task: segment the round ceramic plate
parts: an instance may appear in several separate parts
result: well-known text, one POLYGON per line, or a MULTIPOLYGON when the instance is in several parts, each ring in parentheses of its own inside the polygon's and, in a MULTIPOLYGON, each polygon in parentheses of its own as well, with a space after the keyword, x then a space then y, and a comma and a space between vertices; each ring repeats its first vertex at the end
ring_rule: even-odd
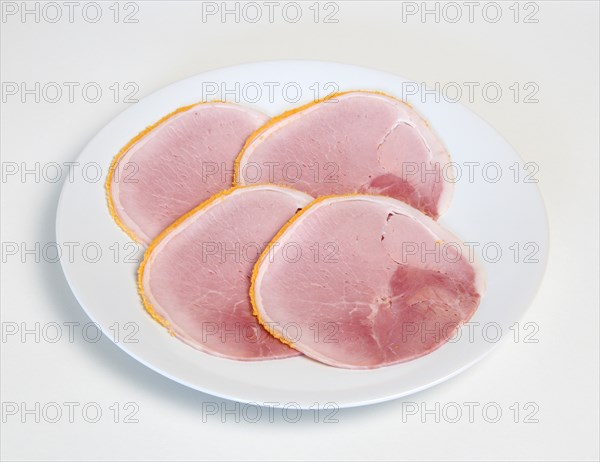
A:
POLYGON ((524 162, 504 139, 485 122, 461 105, 414 91, 418 86, 400 77, 371 69, 333 63, 302 61, 278 61, 235 66, 204 73, 173 84, 145 98, 118 116, 99 132, 85 148, 77 160, 83 174, 65 182, 58 206, 56 227, 58 243, 79 243, 72 257, 64 253, 61 262, 69 284, 82 307, 103 332, 127 353, 154 370, 184 385, 214 395, 239 401, 276 406, 298 405, 304 408, 333 406, 348 407, 384 401, 410 394, 444 381, 464 370, 485 356, 504 336, 514 336, 514 326, 530 304, 542 280, 547 255, 548 231, 544 206, 535 182, 536 166, 524 162), (337 91, 353 89, 379 90, 406 100, 424 116, 446 145, 453 158, 456 189, 450 209, 441 219, 441 223, 467 242, 484 265, 487 275, 487 291, 476 314, 453 340, 427 356, 405 363, 373 370, 345 370, 327 366, 303 357, 259 362, 241 362, 215 357, 196 350, 173 337, 145 313, 136 289, 136 272, 143 250, 119 229, 109 214, 105 197, 104 180, 113 156, 137 133, 176 108, 201 101, 224 100, 250 106, 273 115, 337 91))

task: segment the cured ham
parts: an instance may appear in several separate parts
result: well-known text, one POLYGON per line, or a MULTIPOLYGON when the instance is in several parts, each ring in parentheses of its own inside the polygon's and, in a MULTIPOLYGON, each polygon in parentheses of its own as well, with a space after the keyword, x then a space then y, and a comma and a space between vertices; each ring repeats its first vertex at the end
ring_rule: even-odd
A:
POLYGON ((219 194, 173 223, 148 247, 139 271, 138 285, 146 310, 174 335, 197 349, 218 356, 240 360, 276 359, 297 355, 296 351, 274 338, 261 327, 252 313, 249 291, 252 268, 262 249, 294 214, 313 199, 300 191, 271 185, 237 187, 219 194))
POLYGON ((353 91, 335 95, 323 100, 290 111, 272 119, 251 135, 236 162, 236 181, 240 184, 274 183, 292 186, 315 197, 335 194, 362 193, 386 195, 403 201, 436 219, 448 209, 453 191, 452 168, 447 150, 428 124, 410 105, 392 97, 377 92, 353 91))
POLYGON ((184 107, 179 109, 145 130, 129 142, 114 159, 106 183, 109 208, 114 219, 131 238, 146 245, 176 219, 213 195, 231 186, 235 158, 249 135, 267 120, 267 116, 251 109, 229 103, 213 102, 184 107))
POLYGON ((406 361, 428 354, 445 343, 463 323, 469 320, 478 307, 485 285, 482 271, 460 240, 429 217, 404 203, 384 196, 350 195, 319 198, 292 219, 264 251, 254 269, 251 295, 256 316, 271 333, 307 356, 326 364, 343 368, 364 369, 375 368, 406 361))

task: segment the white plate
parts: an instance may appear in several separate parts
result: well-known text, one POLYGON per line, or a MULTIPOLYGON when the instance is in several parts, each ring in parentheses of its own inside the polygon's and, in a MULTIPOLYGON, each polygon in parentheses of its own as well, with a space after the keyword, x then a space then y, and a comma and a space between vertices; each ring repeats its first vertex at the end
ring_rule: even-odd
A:
POLYGON ((422 358, 406 363, 374 370, 354 371, 329 367, 302 357, 274 361, 240 362, 214 357, 198 351, 171 336, 145 313, 136 290, 137 259, 142 255, 110 218, 105 200, 104 179, 112 158, 131 138, 147 126, 178 107, 204 100, 220 99, 248 105, 272 115, 337 90, 358 89, 380 90, 401 98, 414 87, 406 84, 406 79, 375 70, 333 63, 304 61, 277 61, 235 66, 204 73, 173 84, 147 97, 118 116, 98 133, 77 159, 81 167, 88 166, 87 175, 65 183, 59 201, 56 226, 58 243, 79 242, 72 259, 64 251, 61 262, 69 284, 82 307, 103 332, 129 354, 152 369, 191 388, 238 401, 280 406, 293 402, 304 408, 333 404, 342 407, 356 406, 388 400, 410 394, 446 380, 478 361, 498 343, 495 335, 514 336, 513 324, 519 320, 532 300, 542 279, 547 256, 548 230, 544 206, 536 185, 522 180, 534 167, 527 167, 507 142, 485 122, 461 105, 443 101, 437 104, 432 94, 424 98, 417 94, 404 98, 422 113, 443 140, 462 172, 450 210, 440 221, 464 240, 487 245, 487 292, 476 314, 457 340, 422 358), (466 162, 475 162, 473 181, 468 180, 466 162), (95 183, 94 162, 100 165, 103 177, 95 183), (498 263, 491 262, 498 247, 504 252, 498 263), (491 182, 498 167, 503 175, 499 181, 491 182), (95 262, 98 247, 103 255, 95 262), (127 258, 134 251, 134 259, 127 258))

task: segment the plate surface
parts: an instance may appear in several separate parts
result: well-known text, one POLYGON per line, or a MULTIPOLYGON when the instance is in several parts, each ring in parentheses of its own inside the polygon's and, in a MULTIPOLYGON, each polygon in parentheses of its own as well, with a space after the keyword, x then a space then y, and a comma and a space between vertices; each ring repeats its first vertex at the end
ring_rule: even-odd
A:
POLYGON ((519 320, 533 299, 542 279, 547 257, 548 228, 544 206, 535 182, 535 166, 523 162, 512 148, 493 128, 460 104, 437 99, 434 95, 416 93, 414 84, 403 78, 375 70, 335 63, 304 61, 275 61, 235 66, 204 73, 173 84, 147 97, 115 118, 96 135, 76 160, 87 174, 65 182, 58 206, 56 228, 58 244, 78 243, 73 257, 64 252, 61 263, 69 284, 82 307, 103 332, 127 353, 152 369, 184 385, 214 395, 239 401, 274 406, 324 407, 329 406, 350 407, 399 398, 437 384, 457 374, 481 359, 504 337, 514 335, 514 323, 519 320), (456 188, 451 206, 440 222, 470 245, 475 255, 482 260, 487 274, 487 292, 476 314, 452 341, 425 357, 406 363, 374 370, 356 371, 329 367, 301 357, 273 361, 239 362, 215 357, 198 351, 172 337, 143 311, 136 287, 136 271, 144 249, 130 241, 109 216, 105 196, 104 181, 112 158, 133 136, 174 109, 197 102, 218 99, 250 106, 272 115, 334 92, 353 89, 380 90, 408 101, 425 117, 446 145, 453 158, 456 188))

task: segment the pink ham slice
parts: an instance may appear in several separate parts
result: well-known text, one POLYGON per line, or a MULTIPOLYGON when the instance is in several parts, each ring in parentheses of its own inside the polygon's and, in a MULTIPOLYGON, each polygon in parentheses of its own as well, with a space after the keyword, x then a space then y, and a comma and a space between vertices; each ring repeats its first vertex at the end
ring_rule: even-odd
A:
POLYGON ((176 219, 213 195, 231 186, 234 161, 248 136, 268 119, 265 115, 247 108, 231 104, 217 102, 200 104, 180 109, 133 139, 115 159, 107 183, 107 189, 110 209, 118 224, 135 240, 147 244, 176 219))
POLYGON ((450 158, 444 146, 429 126, 411 106, 397 99, 379 93, 354 91, 335 95, 331 98, 291 111, 273 119, 253 134, 236 162, 236 178, 239 184, 254 184, 264 182, 289 185, 315 196, 355 193, 381 194, 402 200, 436 219, 448 208, 452 195, 453 183, 445 180, 450 176, 450 158))
POLYGON ((333 366, 357 369, 375 368, 410 360, 428 354, 446 342, 476 311, 484 290, 484 281, 481 269, 475 264, 470 263, 468 249, 454 236, 430 218, 402 202, 382 196, 350 195, 318 199, 296 216, 264 252, 255 267, 251 295, 257 317, 269 331, 309 357, 333 366))
POLYGON ((253 266, 262 249, 294 214, 313 199, 309 196, 296 190, 269 185, 258 186, 233 188, 217 196, 180 219, 159 236, 147 250, 139 272, 139 288, 146 308, 154 318, 167 327, 173 334, 192 346, 207 353, 232 359, 245 360, 276 359, 299 354, 273 337, 261 327, 253 315, 249 295, 250 280, 253 266))

